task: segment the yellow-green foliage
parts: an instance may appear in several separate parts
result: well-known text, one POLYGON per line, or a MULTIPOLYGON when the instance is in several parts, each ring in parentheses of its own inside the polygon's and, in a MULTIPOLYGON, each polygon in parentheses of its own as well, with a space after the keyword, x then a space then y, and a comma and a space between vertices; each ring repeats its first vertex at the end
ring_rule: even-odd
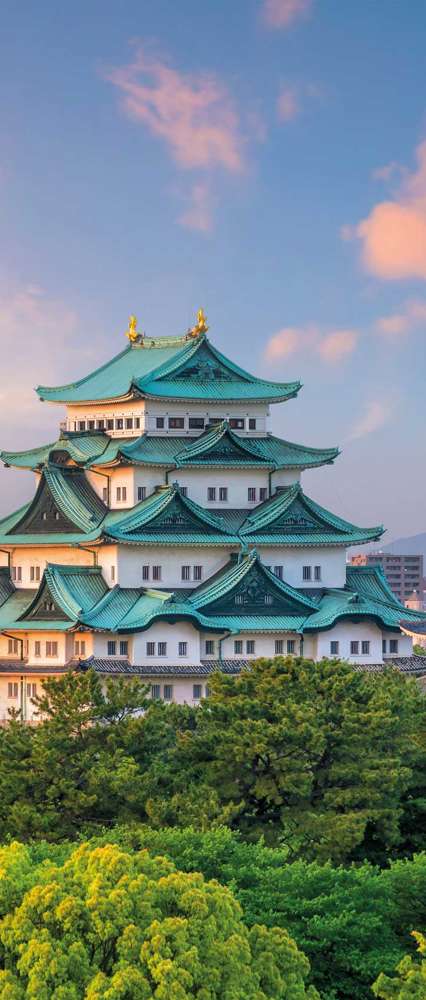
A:
MULTIPOLYGON (((376 996, 385 1000, 426 1000, 426 959, 419 962, 415 960, 410 956, 406 956, 397 967, 398 977, 397 979, 381 974, 373 986, 373 991, 376 996)), ((426 937, 414 931, 413 935, 418 942, 418 950, 421 955, 426 955, 426 937)))

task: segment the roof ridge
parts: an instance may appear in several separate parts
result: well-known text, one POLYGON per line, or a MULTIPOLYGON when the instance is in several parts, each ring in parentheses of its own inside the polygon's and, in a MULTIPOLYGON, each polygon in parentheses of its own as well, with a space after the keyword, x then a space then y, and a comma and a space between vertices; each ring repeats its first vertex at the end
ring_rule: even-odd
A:
POLYGON ((69 388, 75 389, 86 383, 93 376, 101 373, 113 363, 131 351, 133 349, 129 343, 124 349, 100 366, 85 376, 78 380, 58 386, 51 386, 41 385, 37 386, 35 390, 38 395, 42 397, 44 390, 49 392, 68 389, 69 388))

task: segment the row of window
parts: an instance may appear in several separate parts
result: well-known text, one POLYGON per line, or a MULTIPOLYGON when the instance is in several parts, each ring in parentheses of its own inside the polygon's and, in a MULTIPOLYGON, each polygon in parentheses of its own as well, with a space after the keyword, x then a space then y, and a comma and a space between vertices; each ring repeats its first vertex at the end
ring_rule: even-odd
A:
MULTIPOLYGON (((350 642, 350 655, 370 655, 370 640, 354 640, 350 642)), ((339 655, 339 650, 340 646, 338 640, 332 640, 330 643, 330 653, 333 657, 339 655)), ((398 639, 389 639, 389 653, 398 653, 398 639)), ((386 655, 387 651, 388 640, 384 639, 382 641, 382 653, 386 655)))
MULTIPOLYGON (((74 431, 91 431, 98 430, 102 431, 127 430, 139 430, 141 426, 141 417, 116 417, 104 419, 84 419, 74 422, 74 431)), ((185 429, 186 418, 182 416, 171 416, 167 418, 159 416, 155 421, 156 429, 185 429)), ((202 430, 206 427, 210 427, 222 422, 225 418, 221 416, 212 418, 196 417, 189 417, 187 427, 191 430, 202 430)), ((230 427, 235 430, 244 430, 246 426, 246 420, 242 417, 236 417, 229 420, 230 427)), ((247 429, 252 431, 256 431, 256 418, 247 418, 247 429)))
MULTIPOLYGON (((19 693, 19 682, 8 682, 8 699, 18 699, 19 693)), ((36 683, 30 683, 26 684, 26 689, 27 697, 31 698, 35 698, 37 694, 37 687, 36 683)))
MULTIPOLYGON (((156 656, 163 657, 167 656, 167 642, 163 641, 148 641, 146 644, 146 657, 152 657, 156 656)), ((188 644, 185 640, 178 642, 178 653, 179 657, 186 657, 188 654, 188 644)))
MULTIPOLYGON (((229 495, 228 491, 228 487, 222 486, 218 487, 207 487, 207 500, 209 503, 218 502, 228 502, 229 495)), ((268 495, 267 488, 262 487, 258 490, 254 487, 248 487, 247 494, 247 499, 250 503, 263 502, 267 499, 268 495)), ((116 502, 127 502, 127 486, 117 486, 115 490, 115 498, 116 502)), ((140 502, 146 499, 146 487, 140 485, 137 489, 137 500, 140 502)), ((108 502, 108 487, 103 487, 103 498, 104 502, 108 502)), ((179 488, 183 496, 188 496, 188 488, 183 486, 179 488)))
POLYGON ((104 431, 140 429, 140 417, 119 417, 117 418, 80 420, 74 422, 74 431, 88 431, 99 430, 104 431))
MULTIPOLYGON (((157 683, 151 685, 151 697, 154 699, 162 699, 166 701, 173 701, 173 686, 171 683, 162 685, 157 683)), ((192 696, 194 701, 199 701, 203 696, 203 688, 202 684, 196 683, 192 687, 192 696)), ((205 696, 207 697, 209 693, 209 689, 206 685, 205 690, 205 696)))

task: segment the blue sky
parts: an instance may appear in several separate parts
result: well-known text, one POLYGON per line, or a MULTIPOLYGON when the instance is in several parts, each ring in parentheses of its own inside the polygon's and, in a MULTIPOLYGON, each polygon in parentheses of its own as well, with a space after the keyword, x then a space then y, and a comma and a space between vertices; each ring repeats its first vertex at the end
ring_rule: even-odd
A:
MULTIPOLYGON (((244 0, 205 2, 81 2, 59 5, 42 0, 36 5, 5 2, 0 43, 2 122, 0 137, 0 211, 3 253, 0 262, 0 334, 2 342, 1 447, 31 447, 53 438, 61 410, 33 399, 32 387, 39 382, 55 384, 83 374, 122 348, 129 312, 136 312, 141 327, 154 335, 179 334, 187 328, 200 304, 206 309, 213 341, 234 359, 265 376, 305 382, 298 399, 273 410, 272 429, 281 436, 313 445, 340 445, 343 453, 334 467, 306 474, 306 487, 317 500, 363 525, 385 522, 388 538, 425 530, 425 465, 423 453, 426 301, 426 73, 424 54, 426 8, 422 0, 368 0, 339 4, 332 0, 244 0)), ((31 495, 31 477, 8 470, 0 472, 0 508, 4 513, 31 495)))

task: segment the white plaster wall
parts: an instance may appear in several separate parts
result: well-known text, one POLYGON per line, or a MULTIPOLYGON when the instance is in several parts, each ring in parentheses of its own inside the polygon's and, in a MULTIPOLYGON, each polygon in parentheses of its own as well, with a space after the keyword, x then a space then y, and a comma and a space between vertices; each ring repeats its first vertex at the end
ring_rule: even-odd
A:
POLYGON ((124 429, 104 430, 110 437, 138 437, 145 430, 145 400, 134 399, 126 402, 101 403, 91 404, 83 403, 79 405, 71 404, 67 406, 66 429, 72 431, 79 431, 79 421, 86 421, 86 429, 88 420, 95 420, 95 430, 98 426, 98 421, 111 419, 122 418, 125 423, 126 417, 139 418, 140 428, 124 429))
MULTIPOLYGON (((233 635, 226 638, 222 641, 222 659, 256 659, 260 657, 265 657, 269 658, 275 656, 275 640, 283 640, 283 656, 287 655, 287 640, 295 640, 295 650, 294 655, 299 655, 300 651, 300 636, 295 633, 290 632, 284 633, 265 634, 242 632, 237 635, 233 635), (235 640, 241 640, 243 643, 243 650, 241 654, 234 653, 234 644, 235 640), (251 654, 246 653, 246 642, 252 639, 255 643, 255 652, 251 654)), ((209 659, 205 655, 205 641, 210 636, 203 636, 204 641, 202 646, 203 652, 203 659, 209 659)))
POLYGON ((389 631, 383 631, 382 636, 383 640, 386 640, 386 653, 383 655, 388 658, 403 656, 410 656, 412 653, 413 641, 412 637, 404 633, 397 633, 389 631), (391 639, 396 639, 398 642, 398 650, 395 654, 390 654, 389 643, 391 639))
POLYGON ((246 471, 235 469, 216 470, 212 469, 179 469, 170 474, 170 480, 176 480, 180 485, 188 488, 188 497, 204 507, 208 507, 214 510, 229 509, 253 509, 259 504, 259 487, 268 488, 268 474, 261 470, 246 471), (216 487, 218 496, 219 487, 228 487, 228 501, 222 501, 218 499, 214 502, 208 501, 208 487, 216 487), (248 502, 248 487, 253 487, 257 489, 256 501, 248 502))
POLYGON ((39 546, 20 546, 11 550, 11 567, 21 567, 22 573, 22 579, 13 581, 16 588, 29 588, 38 589, 47 563, 62 565, 88 566, 93 564, 94 559, 89 552, 75 547, 41 545, 39 546), (40 566, 40 581, 30 579, 30 566, 40 566))
POLYGON ((208 690, 208 677, 205 676, 184 678, 171 675, 168 677, 163 675, 159 677, 154 676, 150 677, 144 677, 142 682, 152 685, 160 685, 160 698, 164 699, 164 685, 172 685, 173 689, 173 694, 172 701, 179 704, 198 705, 201 699, 194 697, 194 685, 201 686, 201 698, 206 697, 208 690))
POLYGON ((203 417, 207 425, 209 419, 224 419, 228 420, 237 418, 245 420, 245 428, 235 432, 243 436, 264 437, 267 431, 267 418, 270 410, 266 404, 249 403, 245 401, 238 403, 223 402, 203 404, 154 400, 146 400, 146 430, 148 434, 156 436, 180 436, 197 437, 201 433, 200 429, 189 429, 188 422, 189 417, 203 417), (183 417, 185 421, 184 428, 174 430, 168 428, 168 417, 183 417), (156 429, 156 417, 165 417, 165 429, 156 429), (256 418, 256 431, 249 430, 248 422, 250 418, 256 418))
POLYGON ((368 621, 353 622, 341 621, 328 631, 317 633, 315 645, 315 659, 319 660, 323 657, 329 658, 331 656, 330 649, 330 641, 339 641, 339 651, 336 658, 356 663, 379 663, 383 662, 382 649, 382 630, 375 624, 368 621), (360 651, 362 640, 370 640, 370 653, 366 655, 351 655, 349 642, 358 640, 360 651))
POLYGON ((118 550, 118 583, 124 587, 139 587, 144 586, 166 588, 182 588, 200 586, 199 582, 193 580, 193 565, 201 565, 203 569, 201 582, 207 579, 228 563, 230 549, 226 547, 199 547, 141 546, 119 545, 118 550), (182 581, 181 569, 182 565, 189 565, 191 569, 191 581, 182 581), (161 566, 161 581, 154 581, 152 577, 152 565, 161 566), (150 565, 150 578, 146 584, 142 579, 142 565, 150 565))
POLYGON ((133 660, 134 664, 146 665, 153 662, 157 662, 165 665, 184 664, 200 664, 200 634, 191 624, 185 621, 176 622, 175 626, 163 621, 153 624, 147 631, 133 635, 133 660), (165 641, 167 645, 167 655, 162 657, 151 657, 146 655, 146 643, 150 641, 165 641), (186 641, 188 645, 187 657, 179 656, 177 644, 181 641, 186 641))
POLYGON ((271 481, 272 494, 274 494, 277 487, 286 486, 284 487, 290 486, 297 482, 300 482, 301 478, 301 469, 281 469, 283 470, 278 470, 272 474, 271 481))
POLYGON ((340 588, 344 587, 346 580, 346 549, 342 547, 310 547, 302 548, 278 546, 265 546, 257 545, 256 547, 264 563, 269 566, 283 565, 283 578, 285 582, 296 588, 305 587, 316 589, 324 587, 340 588), (308 582, 303 580, 303 565, 312 565, 312 579, 308 582), (317 564, 321 566, 321 581, 314 581, 314 568, 317 564))

